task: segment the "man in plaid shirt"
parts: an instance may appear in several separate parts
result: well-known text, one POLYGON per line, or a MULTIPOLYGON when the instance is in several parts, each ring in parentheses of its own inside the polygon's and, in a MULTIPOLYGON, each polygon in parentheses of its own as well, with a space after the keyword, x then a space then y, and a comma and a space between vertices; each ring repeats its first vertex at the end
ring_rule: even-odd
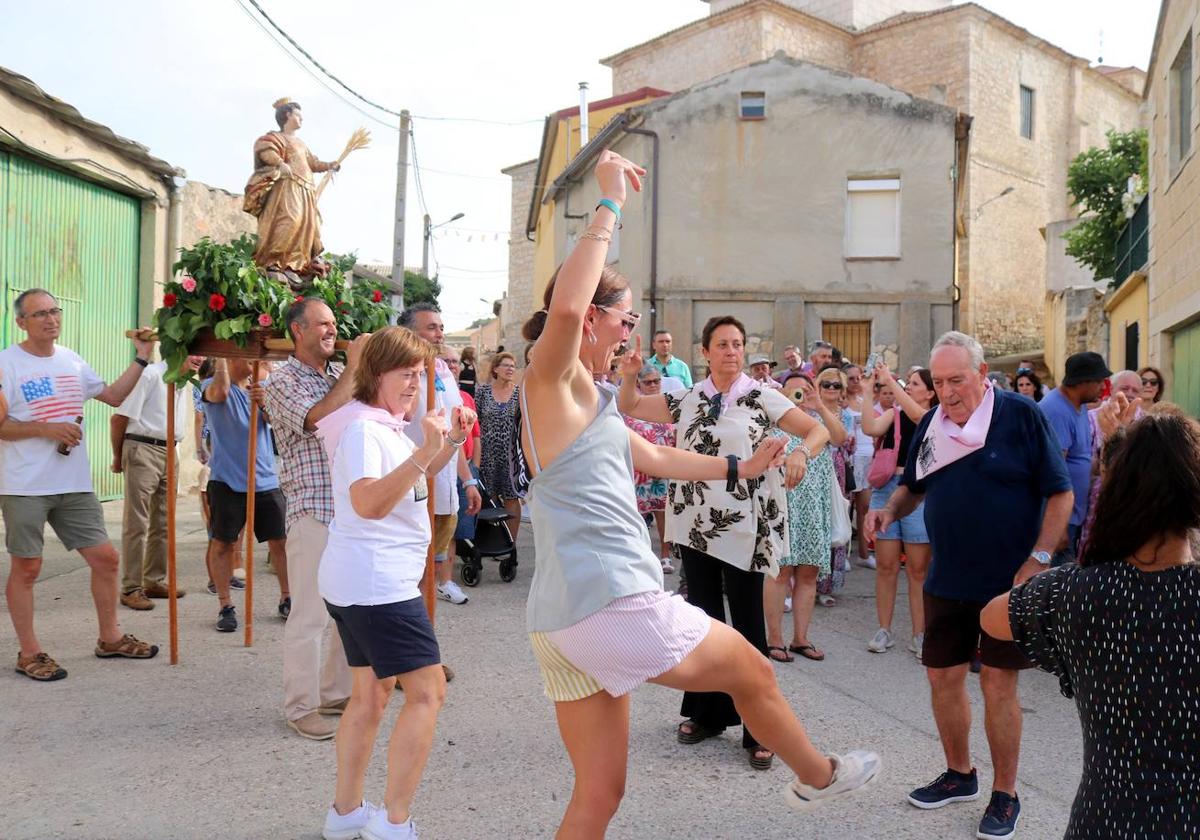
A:
POLYGON ((333 737, 337 727, 332 717, 343 713, 351 690, 351 675, 337 632, 331 634, 326 661, 321 663, 321 644, 329 617, 318 589, 318 565, 327 541, 334 510, 328 455, 314 432, 318 421, 352 399, 354 373, 367 336, 360 336, 347 347, 345 366, 332 361, 337 328, 331 308, 316 298, 295 301, 287 313, 286 328, 296 344, 293 356, 273 371, 265 385, 266 401, 280 454, 280 480, 287 499, 287 558, 293 606, 284 631, 284 711, 290 728, 304 737, 319 741, 333 737))

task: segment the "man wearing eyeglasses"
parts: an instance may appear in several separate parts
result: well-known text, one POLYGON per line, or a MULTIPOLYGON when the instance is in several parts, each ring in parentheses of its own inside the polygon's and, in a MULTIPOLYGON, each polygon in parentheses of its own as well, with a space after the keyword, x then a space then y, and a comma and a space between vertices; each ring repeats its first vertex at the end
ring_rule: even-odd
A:
POLYGON ((13 303, 17 324, 27 335, 26 340, 0 351, 0 374, 10 411, 0 428, 0 502, 11 566, 5 597, 19 644, 17 671, 37 681, 56 681, 68 675, 42 648, 33 628, 33 587, 41 570, 45 525, 48 521, 67 550, 79 551, 91 569, 91 584, 100 630, 95 656, 146 659, 156 655, 158 648, 122 632, 117 616, 119 593, 119 557, 106 532, 102 510, 94 493, 87 450, 80 422, 85 401, 95 398, 113 407, 119 406, 135 387, 152 353, 152 343, 134 338, 135 354, 125 372, 109 385, 75 352, 56 345, 62 328, 62 310, 52 294, 37 287, 21 293, 13 303))

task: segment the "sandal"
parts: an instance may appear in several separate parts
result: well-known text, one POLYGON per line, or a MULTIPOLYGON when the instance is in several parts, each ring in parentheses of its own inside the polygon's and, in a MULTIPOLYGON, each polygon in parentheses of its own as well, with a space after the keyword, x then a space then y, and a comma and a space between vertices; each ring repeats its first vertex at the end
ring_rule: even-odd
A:
POLYGON ((823 661, 826 655, 814 645, 810 643, 802 646, 793 644, 788 649, 793 652, 813 661, 823 661))
POLYGON ((57 662, 43 652, 29 657, 23 657, 19 654, 15 670, 36 681, 55 681, 67 677, 67 671, 59 666, 57 662))
POLYGON ((774 646, 767 646, 767 654, 768 658, 776 662, 789 663, 794 661, 794 657, 789 653, 787 648, 774 646), (780 654, 777 657, 776 653, 780 654))
POLYGON ((769 770, 772 766, 774 756, 774 752, 767 748, 760 745, 760 746, 746 748, 750 765, 753 769, 761 771, 769 770))
POLYGON ((696 744, 710 738, 719 736, 724 732, 724 728, 715 728, 705 727, 694 720, 690 719, 681 723, 677 728, 677 738, 680 743, 687 744, 696 744), (690 730, 685 731, 685 727, 690 727, 690 730))
POLYGON ((120 640, 114 643, 108 643, 98 640, 95 650, 95 655, 100 658, 117 657, 144 659, 154 658, 159 650, 158 645, 152 645, 142 641, 129 634, 125 634, 120 640))

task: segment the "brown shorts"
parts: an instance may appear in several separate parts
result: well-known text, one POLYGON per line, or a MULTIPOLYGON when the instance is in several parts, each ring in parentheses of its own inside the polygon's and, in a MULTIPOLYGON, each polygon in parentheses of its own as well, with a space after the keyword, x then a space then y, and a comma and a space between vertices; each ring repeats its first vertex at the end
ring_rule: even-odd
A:
POLYGON ((433 533, 433 549, 436 562, 443 562, 451 556, 451 546, 456 528, 458 518, 456 514, 435 515, 433 533))
POLYGON ((925 635, 922 653, 922 664, 930 668, 947 668, 969 663, 978 649, 982 664, 990 667, 1009 670, 1020 670, 1034 667, 1032 663, 1024 656, 1015 642, 998 640, 981 630, 980 615, 987 602, 939 598, 926 592, 923 596, 925 619, 925 635))

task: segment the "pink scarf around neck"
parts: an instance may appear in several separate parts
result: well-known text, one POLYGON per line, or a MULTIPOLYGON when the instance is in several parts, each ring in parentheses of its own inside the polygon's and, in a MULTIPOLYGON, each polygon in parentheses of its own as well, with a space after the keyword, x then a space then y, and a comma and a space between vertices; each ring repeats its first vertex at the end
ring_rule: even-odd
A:
POLYGON ((983 447, 991 424, 995 399, 993 387, 989 381, 982 400, 962 427, 958 426, 946 415, 941 404, 936 408, 918 452, 915 477, 919 480, 983 447))

